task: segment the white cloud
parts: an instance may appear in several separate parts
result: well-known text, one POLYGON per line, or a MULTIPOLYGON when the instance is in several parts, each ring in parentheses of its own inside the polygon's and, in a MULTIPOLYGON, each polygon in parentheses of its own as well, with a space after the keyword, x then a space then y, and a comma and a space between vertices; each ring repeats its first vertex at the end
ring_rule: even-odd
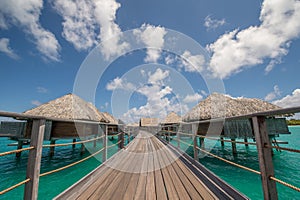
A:
POLYGON ((116 15, 117 10, 122 6, 114 0, 54 0, 54 7, 63 18, 63 35, 66 40, 73 44, 76 49, 80 51, 89 49, 101 41, 101 51, 105 58, 105 59, 109 59, 112 55, 119 55, 125 51, 128 48, 129 44, 124 42, 120 42, 122 32, 118 25, 115 23, 116 15))
POLYGON ((13 51, 9 45, 10 40, 7 38, 0 38, 0 52, 2 52, 6 54, 8 56, 14 59, 18 59, 19 58, 17 54, 13 51))
POLYGON ((198 102, 203 99, 203 96, 198 93, 194 93, 196 94, 188 95, 183 99, 183 102, 188 103, 198 102))
POLYGON ((147 52, 147 57, 143 60, 146 62, 157 62, 161 55, 161 50, 159 49, 163 48, 164 44, 164 37, 167 32, 164 27, 150 25, 148 24, 143 24, 139 30, 134 30, 134 35, 142 42, 148 47, 147 52))
POLYGON ((290 45, 290 41, 298 37, 300 33, 300 2, 295 0, 276 1, 272 0, 265 0, 262 5, 260 16, 261 25, 255 26, 251 26, 248 28, 240 31, 236 30, 233 31, 220 36, 218 40, 212 44, 208 45, 207 48, 212 54, 210 65, 212 72, 218 77, 225 78, 235 73, 237 73, 243 70, 247 67, 263 63, 266 59, 271 60, 269 66, 265 69, 268 73, 280 59, 282 57, 288 53, 288 48, 290 45))
POLYGON ((122 118, 125 121, 130 122, 138 121, 142 117, 153 117, 164 118, 168 113, 172 111, 177 112, 186 112, 188 109, 187 105, 181 104, 176 96, 171 97, 173 94, 173 89, 169 86, 165 84, 169 76, 169 71, 158 68, 154 73, 148 73, 148 84, 146 84, 140 88, 137 89, 136 92, 146 97, 148 101, 143 105, 139 107, 135 107, 129 110, 124 114, 122 118))
POLYGON ((40 101, 36 100, 32 100, 31 103, 32 105, 39 106, 42 104, 40 101))
POLYGON ((169 72, 168 70, 164 71, 162 69, 158 68, 157 69, 153 74, 149 73, 148 76, 149 74, 149 80, 148 78, 149 83, 154 84, 163 84, 163 80, 167 78, 169 76, 169 72))
POLYGON ((281 92, 278 86, 279 85, 275 85, 273 89, 274 89, 273 91, 266 95, 265 100, 267 101, 271 101, 280 96, 281 94, 281 92))
POLYGON ((96 22, 100 25, 100 35, 98 36, 101 40, 102 44, 102 52, 104 55, 106 59, 108 59, 112 56, 117 55, 119 55, 125 52, 129 46, 129 44, 125 42, 120 42, 122 36, 122 32, 118 25, 115 22, 117 9, 118 10, 121 6, 122 5, 114 0, 96 0, 95 3, 95 18, 96 22))
POLYGON ((169 54, 166 58, 165 56, 165 63, 168 65, 173 64, 176 60, 176 58, 175 58, 170 55, 169 54))
POLYGON ((182 66, 186 72, 201 72, 205 63, 205 59, 203 55, 192 55, 191 52, 190 52, 186 50, 181 56, 185 59, 181 59, 182 66))
POLYGON ((59 54, 60 46, 53 33, 45 29, 40 25, 39 20, 43 6, 43 0, 29 0, 25 1, 15 0, 0 0, 0 27, 7 29, 10 24, 23 28, 24 32, 28 34, 33 37, 33 42, 35 43, 36 47, 41 54, 47 59, 55 61, 59 61, 59 54))
POLYGON ((208 30, 215 29, 219 27, 224 25, 226 23, 225 19, 217 20, 219 19, 213 19, 209 14, 205 19, 204 25, 207 29, 208 30))
POLYGON ((47 93, 48 91, 49 90, 43 87, 40 87, 40 86, 36 88, 37 92, 40 93, 47 93))
POLYGON ((272 103, 281 107, 285 107, 283 108, 290 107, 299 107, 300 105, 300 89, 295 89, 292 93, 291 95, 288 95, 279 100, 273 101, 272 103))
POLYGON ((55 10, 62 16, 64 21, 62 23, 63 27, 63 31, 62 35, 68 42, 72 43, 77 50, 85 50, 91 48, 96 42, 96 38, 97 36, 95 32, 96 24, 93 15, 93 4, 91 1, 79 0, 54 0, 54 6, 55 10))
POLYGON ((106 87, 107 90, 113 90, 117 89, 128 90, 134 90, 135 88, 135 86, 131 83, 126 82, 128 81, 121 79, 123 78, 116 77, 116 78, 107 84, 106 87))

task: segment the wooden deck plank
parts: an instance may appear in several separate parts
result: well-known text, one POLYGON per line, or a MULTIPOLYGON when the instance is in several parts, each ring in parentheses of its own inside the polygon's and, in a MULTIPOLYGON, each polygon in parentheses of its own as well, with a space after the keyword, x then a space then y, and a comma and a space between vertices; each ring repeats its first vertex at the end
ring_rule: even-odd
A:
POLYGON ((147 145, 148 149, 147 153, 148 161, 147 178, 146 187, 146 200, 156 200, 155 182, 154 171, 154 162, 153 153, 155 149, 152 148, 151 141, 150 139, 147 139, 147 145))
POLYGON ((216 192, 215 188, 208 187, 198 178, 202 178, 189 162, 185 162, 187 158, 183 157, 177 158, 177 150, 167 146, 161 141, 153 135, 140 131, 140 133, 125 149, 119 152, 106 162, 106 164, 99 167, 69 189, 56 199, 119 199, 132 200, 149 199, 153 200, 180 199, 218 199, 209 188, 216 192))

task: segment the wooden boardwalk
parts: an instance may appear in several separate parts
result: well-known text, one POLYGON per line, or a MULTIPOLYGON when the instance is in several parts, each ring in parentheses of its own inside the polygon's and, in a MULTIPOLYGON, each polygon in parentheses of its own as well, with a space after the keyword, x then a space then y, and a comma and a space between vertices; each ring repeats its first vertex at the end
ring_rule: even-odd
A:
POLYGON ((127 147, 116 154, 110 159, 55 198, 58 199, 131 199, 156 199, 160 200, 167 199, 246 199, 246 197, 239 193, 208 171, 204 169, 202 171, 200 164, 194 163, 175 149, 165 144, 157 138, 149 133, 140 130, 140 133, 127 147))

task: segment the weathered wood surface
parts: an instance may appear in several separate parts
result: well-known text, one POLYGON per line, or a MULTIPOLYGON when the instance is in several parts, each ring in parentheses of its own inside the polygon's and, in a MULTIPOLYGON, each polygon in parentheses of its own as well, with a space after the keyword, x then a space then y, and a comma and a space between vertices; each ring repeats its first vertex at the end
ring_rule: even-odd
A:
POLYGON ((196 176, 191 169, 186 166, 170 149, 170 148, 154 136, 144 131, 140 131, 140 133, 129 145, 92 172, 58 196, 55 199, 145 199, 220 199, 205 184, 205 183, 196 176))

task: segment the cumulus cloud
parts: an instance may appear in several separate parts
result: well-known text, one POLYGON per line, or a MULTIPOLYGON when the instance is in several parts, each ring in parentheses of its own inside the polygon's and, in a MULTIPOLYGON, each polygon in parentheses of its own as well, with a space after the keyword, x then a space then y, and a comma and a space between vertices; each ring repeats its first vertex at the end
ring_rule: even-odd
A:
POLYGON ((0 52, 2 52, 8 56, 14 59, 18 59, 19 58, 17 54, 13 51, 9 45, 10 40, 7 38, 0 38, 0 52))
POLYGON ((37 92, 40 93, 47 93, 48 91, 49 90, 43 87, 40 86, 36 88, 37 92))
POLYGON ((96 38, 97 36, 95 32, 96 26, 92 11, 93 11, 94 7, 92 1, 78 0, 72 1, 74 0, 55 0, 53 5, 56 11, 62 16, 63 20, 62 24, 63 26, 63 30, 62 34, 65 39, 74 45, 75 49, 80 50, 85 50, 91 48, 96 42, 96 38))
POLYGON ((268 93, 265 98, 266 101, 271 101, 280 96, 281 94, 281 92, 278 86, 279 85, 275 85, 272 92, 268 93))
POLYGON ((205 59, 203 55, 192 55, 191 52, 190 52, 186 50, 181 56, 185 59, 181 59, 181 67, 183 67, 186 72, 201 72, 203 69, 205 63, 205 59))
POLYGON ((40 106, 42 103, 40 101, 36 100, 32 100, 31 103, 32 105, 36 106, 40 106))
POLYGON ((59 61, 59 54, 60 46, 58 42, 53 33, 45 29, 40 25, 39 20, 43 6, 43 0, 29 0, 25 1, 15 0, 0 0, 0 28, 8 29, 10 25, 14 25, 23 29, 26 33, 32 37, 38 51, 47 59, 55 61, 59 61))
POLYGON ((110 91, 118 89, 127 90, 134 90, 135 88, 135 87, 132 83, 126 82, 128 81, 121 79, 123 78, 116 77, 116 78, 107 84, 106 87, 107 90, 112 90, 110 91))
POLYGON ((143 60, 146 62, 157 62, 161 55, 161 50, 159 49, 163 48, 165 42, 164 37, 167 32, 164 27, 150 25, 148 24, 143 24, 139 30, 134 30, 134 34, 137 38, 139 40, 145 44, 148 48, 147 51, 147 55, 145 59, 143 60))
POLYGON ((147 73, 148 79, 147 84, 144 85, 136 90, 137 93, 142 95, 147 98, 147 102, 143 105, 139 107, 135 107, 129 110, 123 115, 122 119, 125 121, 131 121, 133 122, 138 120, 142 117, 153 117, 164 118, 168 113, 172 111, 177 112, 186 112, 188 109, 187 105, 179 103, 177 96, 173 95, 173 89, 169 86, 167 84, 168 79, 169 75, 169 71, 158 68, 155 72, 151 73, 147 73))
POLYGON ((148 76, 149 74, 149 80, 148 78, 149 83, 154 84, 161 84, 159 85, 163 84, 164 79, 165 79, 169 76, 169 72, 168 70, 164 71, 162 69, 158 68, 153 74, 149 73, 148 76))
POLYGON ((196 94, 188 95, 183 99, 183 102, 188 103, 198 102, 203 99, 203 96, 198 93, 194 93, 196 94))
POLYGON ((265 60, 270 60, 265 70, 267 74, 273 69, 274 65, 280 62, 281 57, 285 56, 288 52, 288 48, 292 40, 300 36, 300 2, 296 0, 277 1, 271 0, 264 0, 261 10, 260 17, 261 24, 257 26, 250 26, 249 28, 242 30, 234 30, 219 37, 217 41, 207 46, 207 49, 213 54, 210 63, 210 67, 213 73, 217 76, 224 78, 228 77, 243 70, 247 67, 264 63, 265 60))
POLYGON ((300 89, 295 89, 292 93, 292 94, 286 96, 279 100, 273 101, 272 103, 281 107, 285 107, 283 108, 290 107, 296 107, 300 106, 300 89))
POLYGON ((205 19, 204 25, 207 29, 208 30, 215 29, 221 26, 222 26, 226 23, 225 19, 217 20, 219 19, 213 19, 209 14, 205 19))
POLYGON ((63 18, 63 37, 72 44, 73 44, 76 49, 80 51, 89 49, 101 41, 101 51, 105 58, 108 59, 112 56, 122 54, 129 46, 129 44, 125 42, 121 42, 122 32, 118 25, 115 23, 117 10, 122 6, 114 0, 54 0, 54 7, 57 11, 63 18))

